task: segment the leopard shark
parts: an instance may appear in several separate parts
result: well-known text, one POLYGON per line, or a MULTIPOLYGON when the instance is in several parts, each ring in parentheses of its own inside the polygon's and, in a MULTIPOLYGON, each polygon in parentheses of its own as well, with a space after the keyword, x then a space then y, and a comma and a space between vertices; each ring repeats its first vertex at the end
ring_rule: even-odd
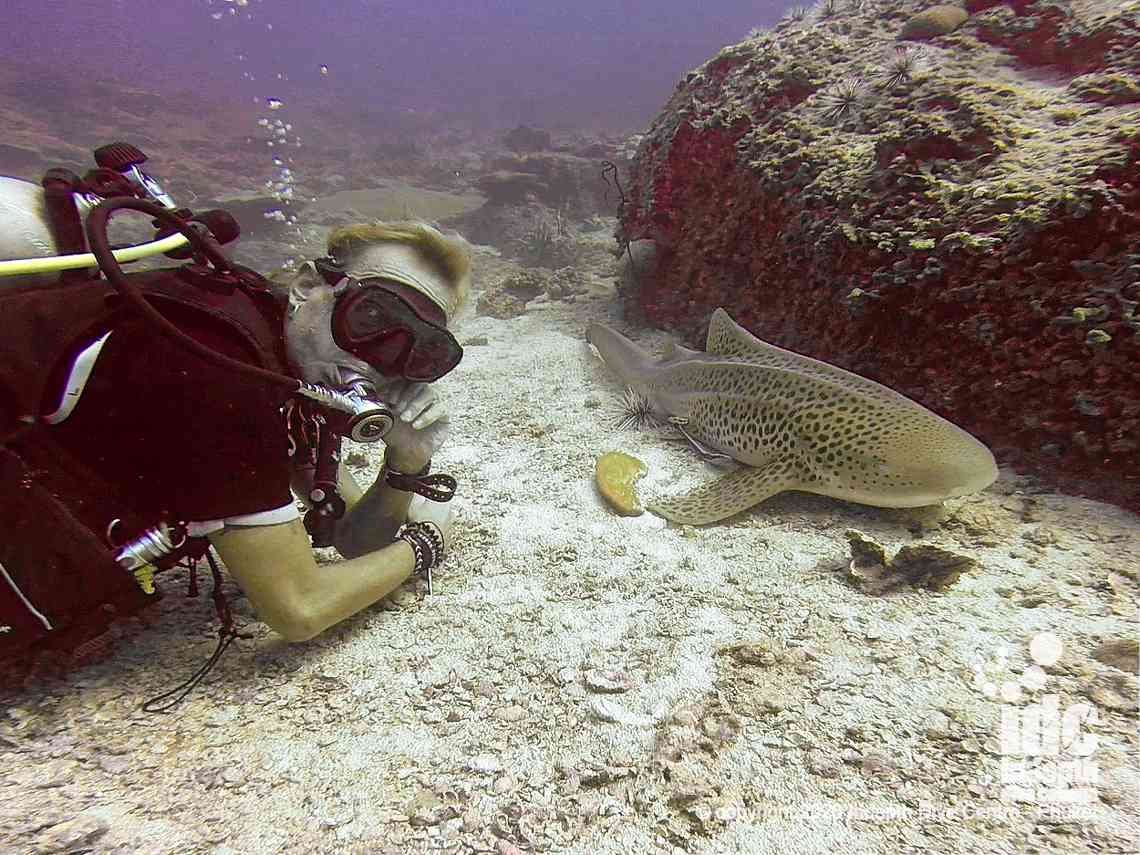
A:
POLYGON ((712 313, 704 352, 674 344, 658 359, 607 325, 595 322, 587 327, 586 338, 608 368, 645 403, 655 421, 676 425, 701 453, 740 464, 724 475, 682 494, 657 497, 645 503, 648 510, 673 522, 700 525, 727 519, 781 492, 795 489, 871 506, 891 508, 921 507, 984 490, 999 474, 991 451, 972 435, 918 403, 870 379, 765 342, 738 325, 722 307, 712 313))

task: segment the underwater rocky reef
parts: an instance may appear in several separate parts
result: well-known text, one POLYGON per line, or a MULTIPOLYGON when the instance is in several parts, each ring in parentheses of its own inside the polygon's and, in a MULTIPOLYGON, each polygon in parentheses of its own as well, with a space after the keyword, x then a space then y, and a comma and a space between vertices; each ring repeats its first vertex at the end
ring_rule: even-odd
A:
POLYGON ((726 49, 684 78, 641 142, 620 213, 619 242, 642 249, 649 240, 656 254, 622 285, 626 313, 699 342, 712 309, 724 305, 746 328, 767 341, 834 363, 897 389, 960 424, 993 447, 1001 462, 1073 490, 1140 510, 1140 180, 1140 12, 1133 3, 974 0, 961 9, 914 3, 824 3, 726 49))

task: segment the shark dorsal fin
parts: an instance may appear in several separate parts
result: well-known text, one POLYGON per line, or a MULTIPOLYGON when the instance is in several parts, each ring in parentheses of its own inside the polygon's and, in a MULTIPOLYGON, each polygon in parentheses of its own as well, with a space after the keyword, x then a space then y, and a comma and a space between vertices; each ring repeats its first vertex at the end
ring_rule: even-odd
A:
POLYGON ((735 322, 723 308, 717 308, 711 317, 706 346, 707 351, 727 359, 742 360, 756 365, 793 371, 837 384, 850 390, 856 390, 880 399, 897 399, 903 397, 896 392, 874 381, 828 363, 808 357, 763 341, 735 322))
POLYGON ((736 323, 723 308, 716 308, 710 320, 706 343, 706 352, 728 358, 749 359, 758 354, 762 354, 765 348, 771 347, 736 323))

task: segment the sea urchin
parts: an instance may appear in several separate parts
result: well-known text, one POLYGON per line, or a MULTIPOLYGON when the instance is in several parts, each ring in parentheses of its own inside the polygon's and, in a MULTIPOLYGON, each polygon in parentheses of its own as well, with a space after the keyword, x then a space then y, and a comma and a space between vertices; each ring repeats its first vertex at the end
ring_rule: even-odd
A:
POLYGON ((849 76, 841 79, 819 96, 819 101, 822 107, 822 118, 829 122, 837 122, 847 118, 853 113, 864 93, 864 83, 861 78, 854 76, 849 76))
POLYGON ((618 404, 616 423, 617 429, 636 429, 640 430, 652 427, 658 424, 658 419, 653 409, 649 398, 631 387, 627 387, 618 404))
POLYGON ((894 54, 883 69, 883 86, 888 89, 912 80, 914 75, 922 67, 923 55, 919 49, 910 46, 904 45, 896 47, 894 54))

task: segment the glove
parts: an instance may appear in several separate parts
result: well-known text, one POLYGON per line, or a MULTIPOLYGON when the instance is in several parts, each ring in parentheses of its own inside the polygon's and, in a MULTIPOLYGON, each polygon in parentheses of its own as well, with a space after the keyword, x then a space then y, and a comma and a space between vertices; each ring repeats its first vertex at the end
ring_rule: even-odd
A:
POLYGON ((408 473, 418 472, 429 462, 432 456, 443 444, 449 422, 443 405, 429 384, 407 382, 400 385, 385 401, 392 411, 396 421, 384 439, 387 448, 385 460, 387 464, 398 471, 408 473))
POLYGON ((452 532, 455 516, 455 512, 450 503, 439 503, 431 501, 420 495, 414 495, 407 511, 407 521, 412 522, 430 521, 436 524, 443 535, 445 547, 444 554, 449 554, 452 542, 452 532))

